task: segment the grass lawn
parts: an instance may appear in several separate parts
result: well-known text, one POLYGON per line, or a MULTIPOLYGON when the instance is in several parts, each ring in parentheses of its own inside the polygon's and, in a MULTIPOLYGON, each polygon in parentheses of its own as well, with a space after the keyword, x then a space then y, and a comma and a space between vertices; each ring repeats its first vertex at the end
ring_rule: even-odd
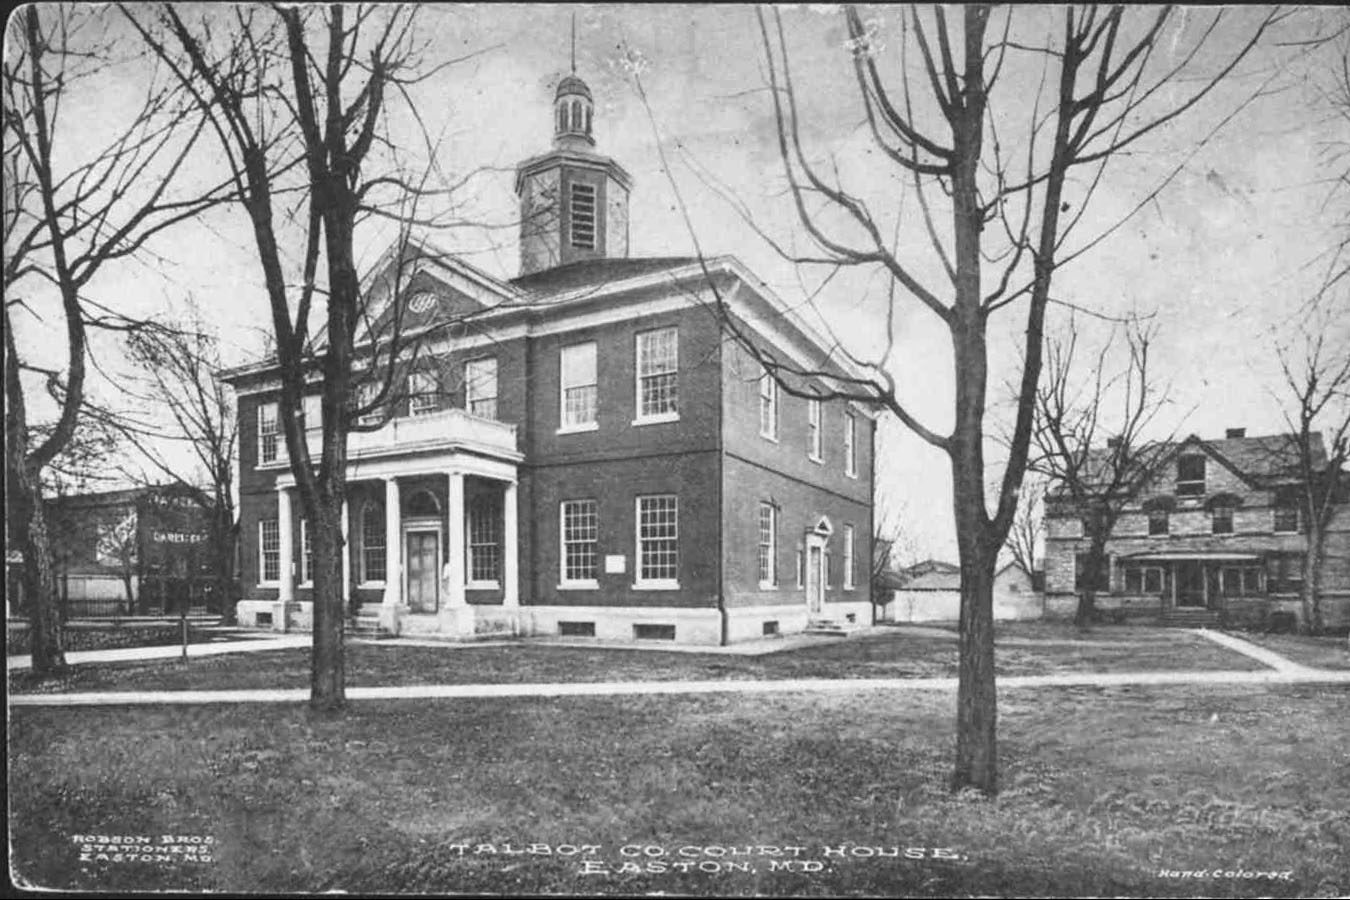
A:
MULTIPOLYGON (((957 648, 955 640, 881 630, 847 639, 825 639, 819 644, 756 657, 578 646, 544 646, 525 643, 502 646, 448 645, 444 647, 401 646, 377 643, 351 643, 345 651, 349 686, 484 683, 517 683, 655 680, 917 677, 956 676, 957 648)), ((309 651, 305 648, 193 659, 186 667, 175 660, 75 666, 60 680, 36 684, 28 672, 10 673, 12 691, 162 690, 287 687, 302 688, 309 685, 309 651)), ((1017 642, 996 648, 999 675, 1025 675, 1063 672, 1197 669, 1218 670, 1255 670, 1263 665, 1192 633, 1153 628, 1147 640, 1017 642)))
POLYGON ((1257 633, 1237 632, 1236 636, 1276 652, 1297 663, 1317 668, 1346 670, 1350 668, 1350 646, 1345 635, 1307 636, 1292 634, 1257 633))
POLYGON ((48 888, 126 890, 457 892, 852 896, 1342 896, 1350 892, 1350 690, 1290 684, 1257 690, 1222 687, 1008 690, 1000 697, 1001 794, 994 803, 948 794, 954 697, 937 693, 609 698, 362 703, 339 718, 313 716, 301 705, 11 710, 9 740, 11 872, 48 888), (130 862, 84 847, 98 835, 210 841, 209 860, 180 855, 130 862), (1163 872, 1204 871, 1192 878, 1162 876, 1163 872))

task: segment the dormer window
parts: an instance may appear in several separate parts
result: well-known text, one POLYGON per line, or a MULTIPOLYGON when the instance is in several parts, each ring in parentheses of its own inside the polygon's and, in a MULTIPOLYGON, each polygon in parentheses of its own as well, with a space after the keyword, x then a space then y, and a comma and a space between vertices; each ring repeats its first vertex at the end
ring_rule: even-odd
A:
POLYGON ((1198 454, 1181 456, 1178 460, 1175 493, 1180 496, 1194 496, 1203 495, 1205 491, 1206 457, 1198 454))
POLYGON ((571 244, 574 248, 594 249, 596 245, 596 188, 592 185, 574 181, 571 185, 571 244))

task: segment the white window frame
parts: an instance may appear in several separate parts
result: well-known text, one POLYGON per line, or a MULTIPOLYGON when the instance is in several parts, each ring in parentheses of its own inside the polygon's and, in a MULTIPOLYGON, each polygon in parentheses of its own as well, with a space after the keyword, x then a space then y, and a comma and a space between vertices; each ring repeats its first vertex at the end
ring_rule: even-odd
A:
POLYGON ((1208 472, 1208 457, 1202 453, 1185 453, 1177 457, 1177 470, 1175 486, 1175 493, 1179 496, 1201 496, 1205 494, 1208 472), (1199 459, 1201 471, 1200 478, 1182 478, 1182 463, 1199 459))
MULTIPOLYGON (((366 383, 359 387, 356 394, 356 408, 362 408, 372 403, 379 391, 377 385, 366 383)), ((358 425, 363 426, 379 425, 384 419, 384 414, 377 408, 358 417, 358 425)))
POLYGON ((359 586, 364 587, 385 586, 388 573, 389 552, 387 536, 387 520, 383 505, 373 501, 368 501, 362 505, 358 523, 358 532, 361 538, 360 545, 359 572, 361 580, 359 586), (377 579, 368 578, 366 555, 369 549, 383 549, 385 556, 385 577, 377 579), (365 526, 366 516, 372 510, 378 510, 382 513, 379 517, 379 528, 376 532, 385 544, 380 548, 368 547, 365 526))
POLYGON ((805 575, 806 557, 805 550, 798 548, 795 554, 795 566, 796 570, 795 579, 795 585, 797 589, 803 589, 805 585, 804 580, 805 575))
POLYGON ((498 421, 499 371, 497 356, 484 356, 464 362, 463 372, 465 391, 464 411, 471 415, 498 421), (476 377, 472 374, 475 367, 480 367, 488 364, 491 366, 491 376, 490 382, 491 394, 478 395, 473 391, 476 385, 480 387, 489 383, 489 379, 481 375, 476 377), (473 411, 476 403, 491 403, 492 413, 489 417, 473 411))
POLYGON ((845 476, 852 478, 856 478, 858 474, 857 469, 857 461, 856 418, 852 412, 846 412, 845 417, 844 443, 845 451, 845 476))
POLYGON ((635 334, 635 416, 632 425, 640 425, 674 422, 679 420, 679 342, 678 327, 673 325, 641 331, 635 334), (670 376, 673 380, 673 410, 643 414, 643 378, 670 376), (643 338, 652 339, 656 336, 667 332, 673 335, 674 358, 671 368, 658 371, 644 372, 643 338))
MULTIPOLYGON (((569 217, 569 242, 574 249, 596 250, 599 243, 599 192, 595 185, 580 181, 572 181, 569 185, 568 203, 569 217), (578 210, 578 201, 589 199, 590 209, 589 215, 590 220, 586 230, 589 235, 589 240, 579 240, 577 222, 587 214, 578 210)), ((573 130, 580 130, 581 122, 580 109, 578 104, 574 109, 573 130)))
POLYGON ((779 424, 779 386, 777 382, 769 372, 765 371, 762 375, 759 382, 759 404, 760 436, 774 442, 778 442, 779 424))
POLYGON ((299 521, 300 547, 300 578, 299 587, 312 587, 313 581, 312 539, 310 534, 306 517, 301 517, 299 521))
POLYGON ((281 572, 280 520, 276 518, 265 518, 258 521, 258 585, 263 586, 276 586, 280 584, 281 572), (267 578, 267 551, 266 531, 269 524, 276 529, 276 548, 273 552, 276 556, 276 568, 277 574, 275 578, 267 578))
POLYGON ((761 589, 773 589, 778 587, 777 568, 778 534, 778 509, 772 502, 762 501, 758 504, 757 523, 757 562, 758 584, 761 589), (767 511, 768 517, 767 543, 765 539, 765 515, 767 511), (766 561, 769 578, 765 578, 765 565, 766 561))
POLYGON ((843 530, 843 539, 844 543, 843 554, 843 563, 844 567, 843 578, 843 589, 848 592, 855 589, 854 567, 855 557, 855 530, 851 524, 845 524, 843 530))
POLYGON ((560 501, 559 509, 559 590, 593 590, 599 588, 598 577, 600 566, 598 518, 598 501, 590 498, 580 498, 560 501), (569 544, 592 544, 595 578, 568 578, 567 552, 569 544), (595 536, 588 540, 575 539, 569 540, 567 528, 569 506, 589 504, 594 521, 595 536))
POLYGON ((281 452, 282 440, 279 427, 279 404, 275 401, 270 401, 259 404, 257 414, 257 461, 259 465, 263 465, 276 462, 281 452), (265 450, 267 436, 272 438, 270 455, 265 450), (270 423, 270 430, 265 430, 265 424, 270 423), (271 411, 270 419, 266 416, 267 410, 271 411))
POLYGON ((466 587, 473 589, 500 589, 505 552, 502 522, 503 505, 481 496, 469 505, 465 526, 465 534, 467 550, 466 571, 467 580, 466 587), (495 555, 495 568, 496 578, 482 579, 475 577, 475 563, 478 552, 491 547, 495 555), (492 536, 492 541, 477 539, 476 526, 481 530, 482 521, 478 517, 486 514, 488 527, 492 536))
POLYGON ((635 496, 635 506, 634 535, 636 548, 633 585, 634 589, 653 590, 679 590, 678 574, 679 562, 678 496, 674 494, 656 494, 635 496), (653 538, 649 540, 672 540, 675 546, 674 567, 676 575, 674 578, 643 578, 645 548, 642 533, 642 503, 650 500, 669 500, 673 502, 674 516, 674 536, 670 538, 653 538))
POLYGON ((596 341, 588 341, 561 347, 559 355, 559 434, 594 431, 598 430, 598 346, 596 341), (587 420, 569 421, 567 400, 569 391, 587 388, 591 388, 591 418, 587 420), (583 353, 589 348, 591 367, 594 373, 591 382, 569 383, 567 361, 570 355, 583 353))
POLYGON ((822 402, 819 397, 808 398, 808 457, 812 462, 823 463, 822 447, 823 447, 822 435, 823 415, 822 402))
POLYGON ((425 371, 409 372, 406 381, 406 390, 408 397, 408 412, 410 417, 423 416, 436 412, 437 396, 437 389, 436 380, 433 373, 425 371))

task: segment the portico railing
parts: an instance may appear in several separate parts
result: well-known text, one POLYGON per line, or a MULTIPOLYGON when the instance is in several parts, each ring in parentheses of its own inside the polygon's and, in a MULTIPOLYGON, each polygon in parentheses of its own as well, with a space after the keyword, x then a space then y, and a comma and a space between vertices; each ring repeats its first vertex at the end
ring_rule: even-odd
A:
MULTIPOLYGON (((409 451, 447 449, 458 446, 469 447, 510 456, 517 455, 517 428, 515 424, 501 422, 472 415, 461 409, 448 409, 426 414, 392 418, 378 429, 371 431, 354 431, 348 434, 348 459, 365 459, 409 451)), ((311 452, 317 456, 321 438, 316 430, 306 434, 311 452)), ((284 457, 279 453, 279 462, 284 464, 284 457)))

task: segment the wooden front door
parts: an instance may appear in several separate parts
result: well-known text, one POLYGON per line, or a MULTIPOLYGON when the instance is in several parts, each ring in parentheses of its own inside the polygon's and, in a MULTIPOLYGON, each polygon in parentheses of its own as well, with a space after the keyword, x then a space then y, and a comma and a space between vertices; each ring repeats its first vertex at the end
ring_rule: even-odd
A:
POLYGON ((809 613, 818 614, 822 612, 823 598, 823 573, 822 569, 823 557, 823 549, 819 546, 810 546, 808 552, 806 586, 809 613))
POLYGON ((407 532, 406 539, 407 602, 411 611, 415 613, 433 613, 437 611, 439 583, 438 563, 439 535, 434 531, 407 532))
POLYGON ((1176 606, 1180 608, 1202 608, 1206 607, 1205 574, 1203 566, 1199 561, 1182 561, 1177 563, 1176 574, 1176 606))

